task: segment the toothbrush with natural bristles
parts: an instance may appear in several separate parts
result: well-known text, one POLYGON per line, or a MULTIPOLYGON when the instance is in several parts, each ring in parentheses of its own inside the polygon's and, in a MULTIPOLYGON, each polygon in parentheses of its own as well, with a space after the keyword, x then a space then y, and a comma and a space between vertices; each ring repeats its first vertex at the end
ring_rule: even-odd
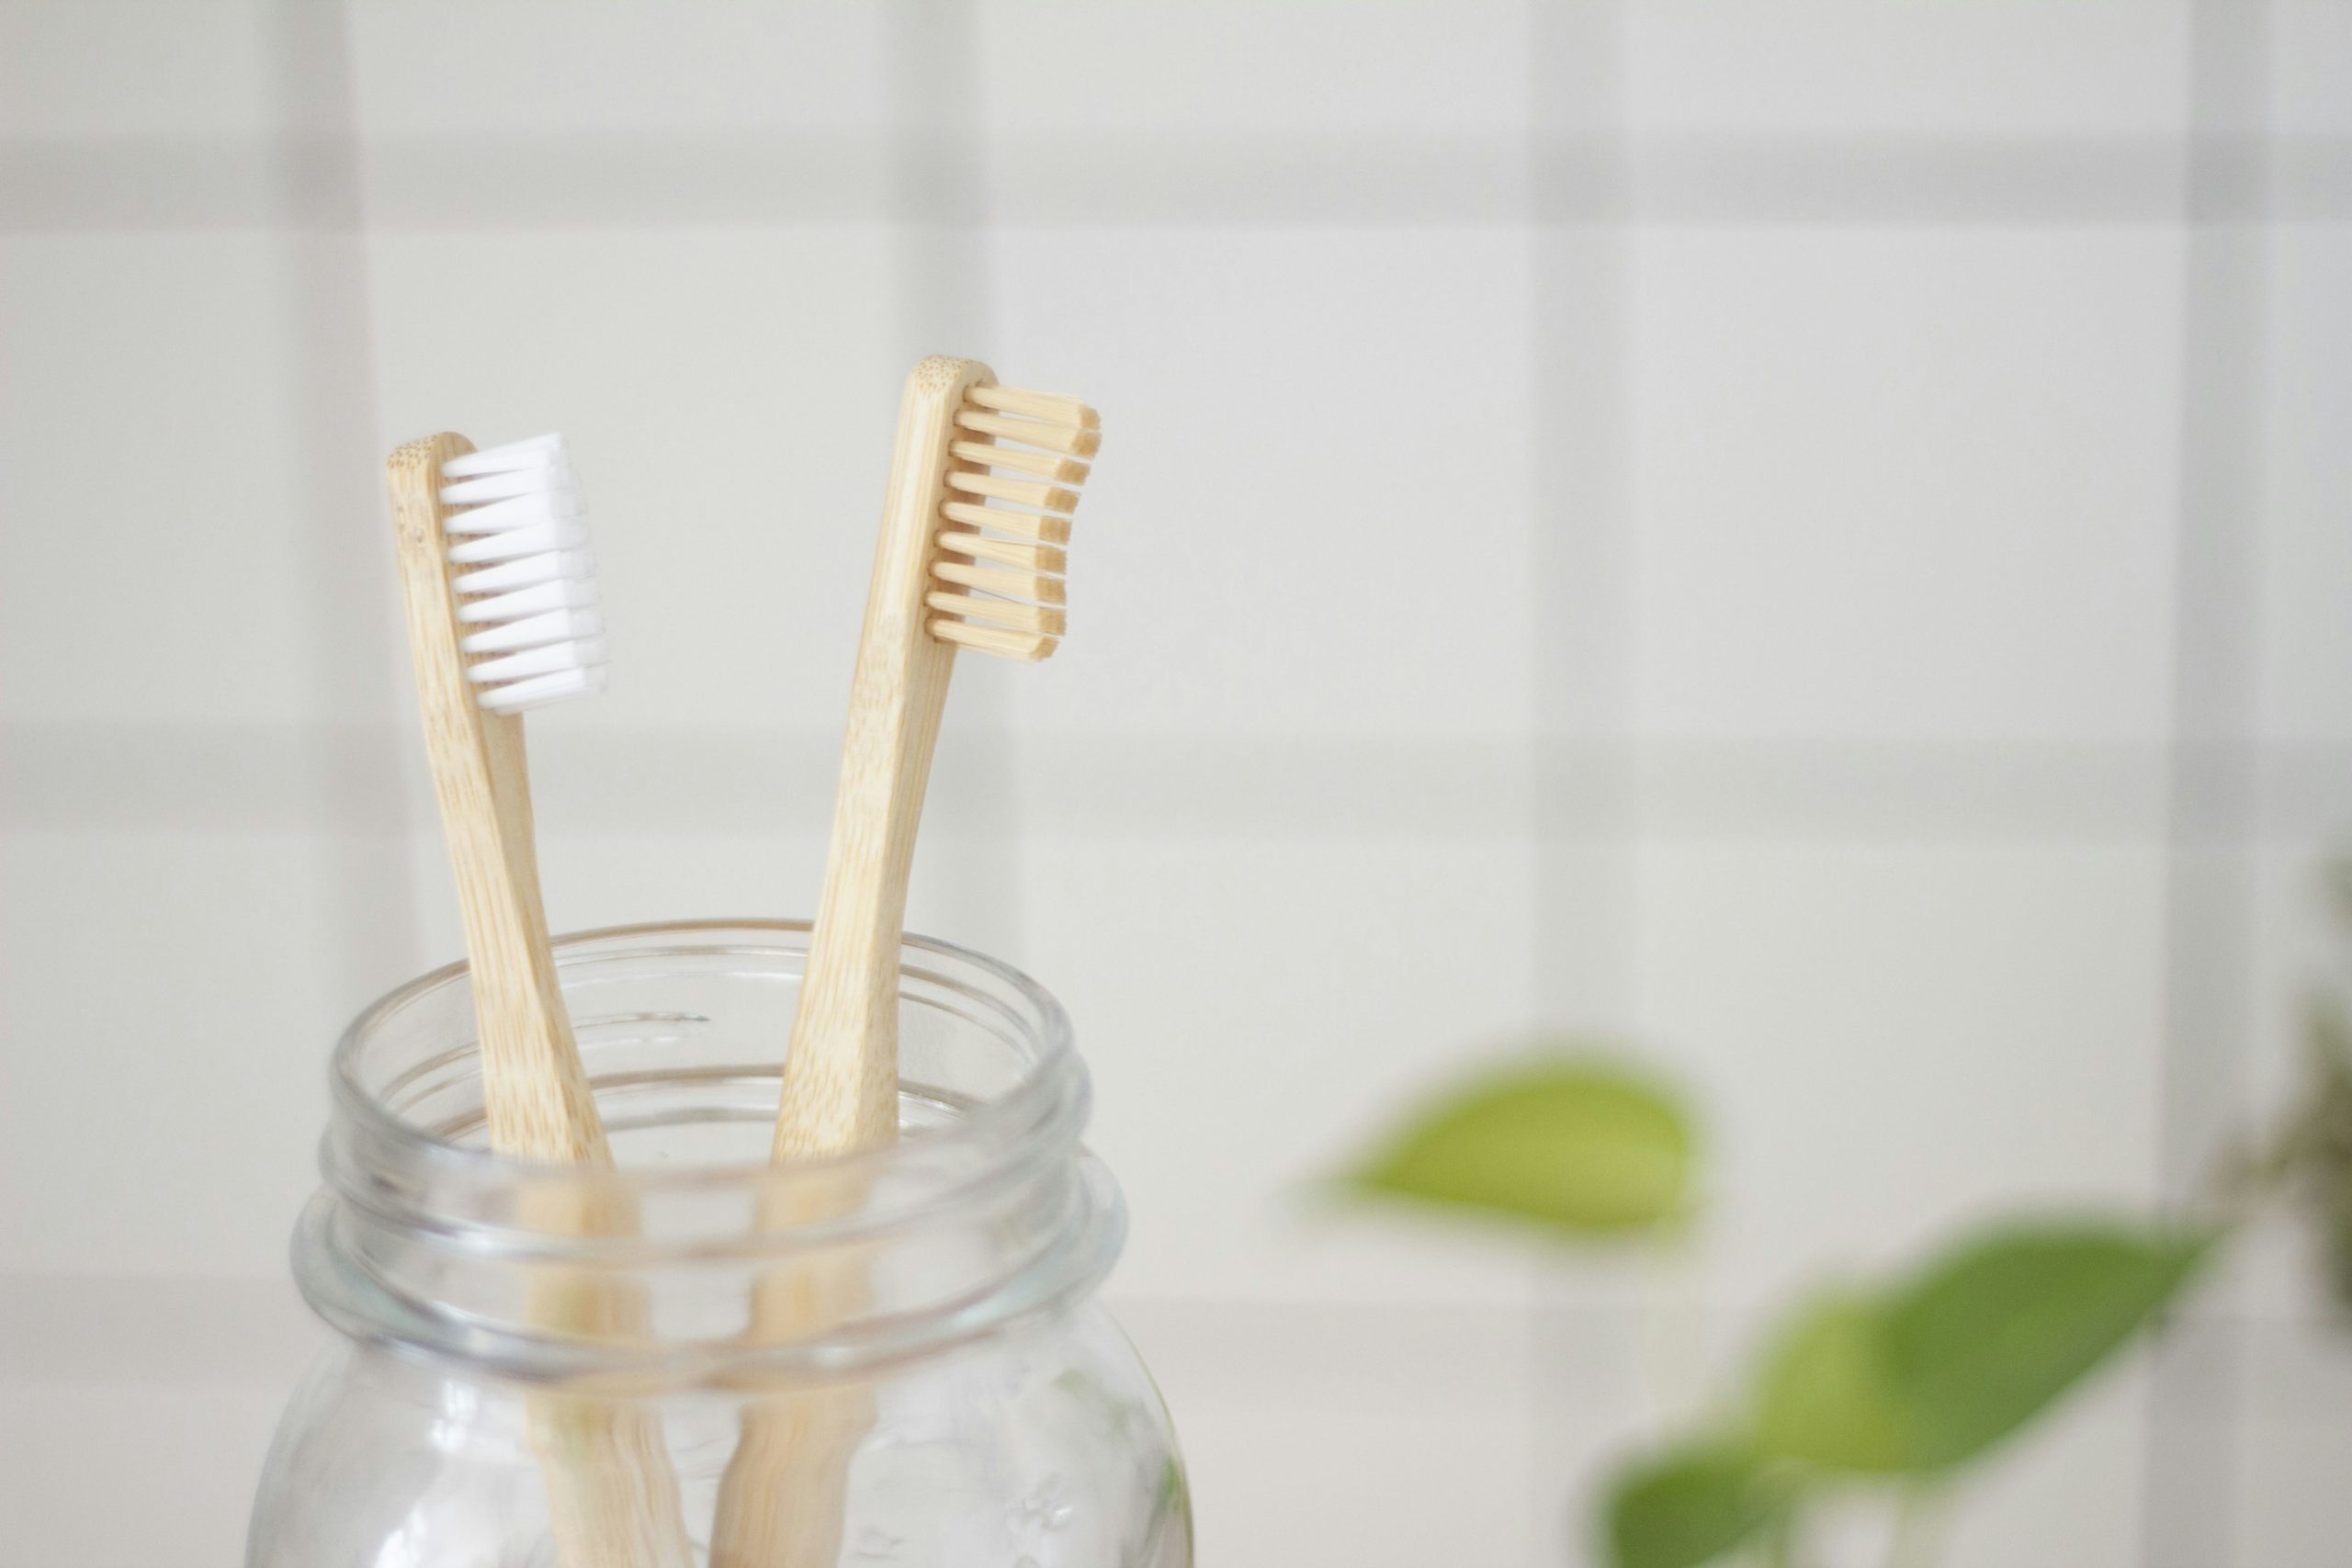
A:
POLYGON ((827 868, 786 1060, 773 1155, 780 1161, 821 1157, 888 1141, 897 1134, 897 1011, 899 950, 908 878, 940 719, 958 648, 1029 661, 1050 656, 1065 630, 1064 542, 1100 432, 1096 413, 1076 399, 999 388, 984 364, 933 356, 914 367, 904 391, 883 522, 856 660, 827 868))
MULTIPOLYGON (((387 460, 387 476, 429 759, 460 900, 475 1003, 488 1138, 496 1153, 536 1161, 609 1166, 609 1149, 557 982, 538 881, 521 714, 527 709, 602 690, 606 673, 603 626, 579 487, 560 437, 551 435, 479 452, 464 437, 446 433, 401 446, 387 460)), ((644 1408, 553 1392, 532 1396, 531 1427, 548 1495, 550 1523, 563 1568, 692 1568, 693 1557, 657 1419, 644 1408)), ((574 1337, 644 1332, 644 1303, 594 1279, 557 1277, 534 1285, 528 1311, 535 1325, 574 1337)), ((543 1229, 611 1235, 634 1228, 628 1202, 619 1191, 560 1183, 526 1195, 529 1220, 543 1229)))
MULTIPOLYGON (((932 758, 956 656, 961 648, 1031 662, 1050 656, 1065 631, 1064 543, 1100 435, 1097 414, 1077 399, 996 387, 990 369, 976 361, 933 356, 916 365, 905 384, 882 523, 855 665, 827 867, 785 1066, 773 1155, 777 1163, 820 1160, 888 1144, 898 1135, 898 1017, 899 959, 907 886, 932 758)), ((841 1546, 848 1465, 872 1418, 871 1393, 852 1383, 771 1402, 747 1412, 739 1447, 721 1486, 711 1568, 832 1568, 841 1546)), ((753 1337, 814 1333, 855 1307, 864 1279, 854 1270, 768 1281, 754 1303, 753 1337)))

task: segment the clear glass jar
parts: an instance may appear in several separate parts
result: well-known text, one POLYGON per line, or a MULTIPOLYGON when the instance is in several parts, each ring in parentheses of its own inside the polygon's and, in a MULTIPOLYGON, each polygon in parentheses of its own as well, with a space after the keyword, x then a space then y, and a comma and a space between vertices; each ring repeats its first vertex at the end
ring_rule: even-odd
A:
POLYGON ((607 930, 559 942, 559 974, 619 1166, 611 1173, 506 1161, 485 1150, 469 976, 458 965, 402 987, 357 1019, 336 1051, 322 1188, 297 1229, 293 1264, 303 1293, 343 1338, 311 1372, 282 1419, 251 1523, 248 1568, 666 1568, 689 1562, 755 1568, 1183 1568, 1192 1562, 1188 1493, 1166 1412, 1140 1361, 1092 1295, 1124 1239, 1124 1210, 1112 1177, 1080 1144, 1090 1092, 1060 1006, 1017 971, 944 944, 910 938, 901 955, 901 1141, 892 1148, 820 1168, 766 1165, 779 1071, 808 943, 805 924, 741 922, 607 930), (752 1317, 755 1291, 800 1300, 804 1311, 752 1317), (550 1302, 601 1303, 592 1334, 550 1302), (822 1440, 741 1445, 741 1434, 763 1429, 822 1440), (765 1545, 711 1553, 712 1532, 765 1545), (614 1545, 638 1529, 672 1545, 614 1545))

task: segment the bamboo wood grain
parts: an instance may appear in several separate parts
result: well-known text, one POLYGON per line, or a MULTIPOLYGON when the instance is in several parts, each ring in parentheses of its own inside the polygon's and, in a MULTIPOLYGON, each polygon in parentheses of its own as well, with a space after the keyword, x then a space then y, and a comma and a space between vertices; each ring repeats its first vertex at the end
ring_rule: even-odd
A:
MULTIPOLYGON (((956 649, 929 634, 931 575, 952 455, 953 419, 967 388, 992 378, 976 362, 932 357, 915 367, 905 387, 852 690, 827 866, 785 1066, 773 1157, 780 1163, 822 1159, 888 1144, 898 1136, 898 987, 905 897, 919 820, 956 649)), ((852 1383, 779 1397, 747 1408, 738 1446, 722 1481, 712 1540, 712 1568, 832 1568, 841 1548, 852 1459, 874 1419, 873 1391, 852 1383)), ((863 1270, 851 1264, 826 1280, 763 1282, 753 1300, 753 1337, 783 1339, 820 1332, 854 1313, 866 1298, 863 1270)), ((845 1210, 863 1195, 846 1186, 834 1199, 845 1210)))
MULTIPOLYGON (((1051 653, 1064 626, 1062 572, 1070 511, 1099 441, 1095 414, 1078 400, 1000 388, 983 364, 937 356, 916 365, 906 384, 856 661, 828 861, 786 1063, 773 1156, 779 1163, 822 1160, 886 1145, 897 1136, 899 981, 905 899, 925 789, 958 647, 1028 660, 1051 653), (1032 513, 983 505, 989 498, 1048 510, 1032 513)), ((751 1406, 719 1494, 711 1568, 832 1568, 841 1549, 851 1462, 876 1416, 872 1389, 852 1383, 787 1394, 751 1406)), ((793 1279, 770 1278, 754 1292, 752 1336, 777 1339, 815 1335, 843 1322, 868 1300, 865 1262, 849 1256, 793 1279)), ((850 1210, 864 1196, 853 1177, 799 1184, 797 1212, 770 1213, 771 1224, 804 1224, 850 1210)))
MULTIPOLYGON (((475 449, 464 437, 447 433, 403 445, 387 459, 387 479, 429 761, 455 873, 473 983, 488 1136, 497 1153, 538 1161, 609 1167, 611 1156, 558 985, 541 899, 521 717, 484 711, 467 677, 447 528, 450 510, 438 498, 445 461, 475 449)), ((694 1557, 657 1416, 648 1408, 602 1397, 547 1392, 532 1395, 529 1424, 547 1486, 550 1523, 564 1568, 693 1568, 694 1557)), ((573 1272, 535 1279, 526 1308, 533 1324, 566 1335, 608 1338, 643 1336, 650 1325, 642 1295, 573 1272)), ((568 1181, 526 1190, 523 1217, 535 1227, 571 1234, 625 1234, 636 1228, 631 1204, 618 1186, 568 1181)))
POLYGON ((907 886, 928 777, 956 649, 928 632, 930 580, 946 485, 970 467, 949 451, 955 417, 967 388, 993 382, 989 370, 978 362, 933 357, 914 367, 904 389, 883 517, 854 675, 827 866, 787 1055, 773 1155, 779 1162, 821 1158, 888 1142, 898 1132, 897 1032, 899 966, 907 886))

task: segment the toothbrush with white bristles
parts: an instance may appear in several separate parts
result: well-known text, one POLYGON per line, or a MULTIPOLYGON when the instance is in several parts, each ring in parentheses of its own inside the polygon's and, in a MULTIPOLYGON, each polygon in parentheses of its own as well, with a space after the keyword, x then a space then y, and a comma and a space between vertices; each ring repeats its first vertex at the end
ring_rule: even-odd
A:
POLYGON ((492 712, 510 713, 603 690, 605 683, 606 655, 594 556, 588 543, 581 490, 561 436, 551 434, 445 460, 440 501, 452 507, 446 529, 461 539, 447 552, 451 564, 474 569, 457 576, 450 587, 460 596, 459 622, 484 627, 463 637, 460 649, 469 655, 500 655, 469 667, 481 704, 492 712))
MULTIPOLYGON (((460 899, 476 1011, 486 1131, 495 1153, 531 1161, 610 1166, 611 1154, 557 982, 537 874, 521 715, 527 709, 602 690, 606 676, 604 628, 581 491, 560 436, 549 435, 480 452, 464 437, 445 433, 400 446, 386 466, 426 745, 460 899)), ((645 1406, 552 1391, 531 1397, 531 1427, 546 1483, 550 1528, 562 1568, 693 1568, 694 1559, 658 1418, 645 1406)), ((536 1326, 572 1337, 642 1336, 649 1325, 646 1303, 599 1280, 559 1274, 534 1284, 528 1310, 536 1326)), ((635 1229, 633 1207, 616 1186, 582 1181, 526 1187, 526 1223, 558 1234, 623 1235, 635 1229)))

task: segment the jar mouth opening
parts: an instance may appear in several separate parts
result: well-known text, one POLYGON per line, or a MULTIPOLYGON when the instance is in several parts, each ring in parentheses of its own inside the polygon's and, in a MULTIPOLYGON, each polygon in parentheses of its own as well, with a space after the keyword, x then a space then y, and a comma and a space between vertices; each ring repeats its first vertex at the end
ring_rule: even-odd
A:
MULTIPOLYGON (((1067 1012, 1054 996, 1022 970, 946 941, 908 933, 901 938, 901 977, 944 987, 996 1013, 1022 1036, 1026 1069, 1001 1092, 960 1102, 955 1116, 923 1131, 919 1143, 927 1155, 953 1158, 961 1151, 1019 1144, 1025 1133, 1058 1120, 1075 1088, 1083 1098, 1083 1074, 1067 1012), (1001 990, 1003 997, 988 996, 973 978, 1001 990)), ((371 1143, 403 1160, 496 1182, 548 1174, 548 1165, 450 1140, 402 1112, 390 1098, 402 1087, 404 1076, 373 1084, 364 1056, 389 1021, 438 994, 469 983, 470 964, 462 959, 404 983, 369 1005, 345 1028, 333 1053, 329 1084, 335 1114, 371 1143)), ((733 917, 600 927, 560 935, 551 940, 558 979, 622 953, 632 958, 716 957, 737 953, 748 958, 804 957, 814 926, 805 919, 733 917)), ((650 1194, 776 1182, 780 1168, 765 1159, 736 1158, 646 1164, 623 1161, 597 1178, 650 1194)), ((830 1157, 792 1162, 792 1176, 854 1183, 905 1161, 905 1145, 896 1145, 830 1157)), ((778 1039, 775 1064, 780 1071, 785 1043, 778 1039)))
POLYGON ((768 1156, 789 1032, 806 972, 809 921, 700 919, 605 928, 557 939, 555 970, 616 1163, 562 1164, 504 1156, 484 1145, 481 1063, 468 964, 453 964, 396 988, 360 1014, 341 1037, 330 1073, 334 1112, 321 1152, 326 1183, 296 1234, 296 1277, 316 1311, 354 1338, 468 1359, 516 1376, 605 1386, 831 1376, 952 1344, 1089 1291, 1116 1258, 1125 1225, 1117 1188, 1080 1143, 1091 1095, 1066 1012, 1046 990, 1012 966, 945 942, 902 938, 898 971, 901 1139, 839 1158, 775 1164, 768 1156), (584 1333, 537 1303, 583 1300, 648 1314, 584 1333), (823 1306, 784 1322, 743 1318, 755 1292, 823 1306))

